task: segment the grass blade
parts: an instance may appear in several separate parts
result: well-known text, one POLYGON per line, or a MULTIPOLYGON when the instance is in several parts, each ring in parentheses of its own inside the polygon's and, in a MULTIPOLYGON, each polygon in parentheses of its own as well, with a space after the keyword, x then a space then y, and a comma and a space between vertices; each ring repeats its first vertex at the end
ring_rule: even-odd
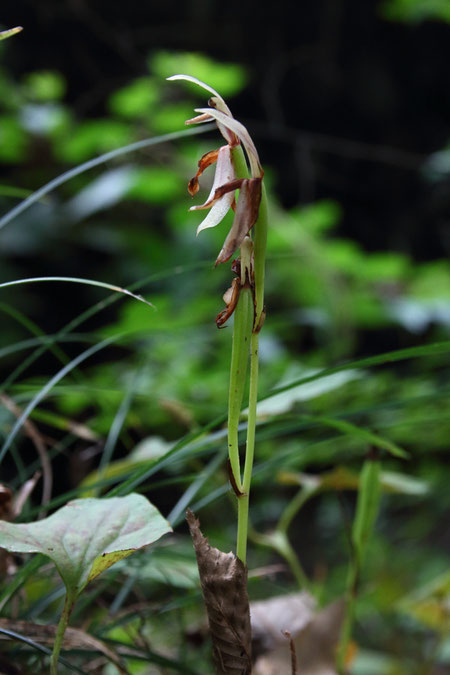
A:
POLYGON ((30 402, 26 407, 23 412, 14 425, 11 431, 5 441, 0 451, 0 463, 5 454, 22 426, 23 422, 27 419, 32 410, 42 401, 55 384, 56 384, 77 366, 88 358, 102 349, 117 341, 121 335, 108 338, 84 351, 54 375, 30 402))
POLYGON ((0 288, 28 283, 45 282, 63 282, 78 283, 86 285, 95 286, 103 288, 128 295, 141 302, 143 302, 153 308, 152 303, 146 300, 141 296, 135 294, 128 290, 121 287, 104 282, 94 280, 75 277, 62 277, 56 276, 54 277, 51 276, 47 277, 42 277, 28 278, 1 283, 0 288))
POLYGON ((152 138, 141 140, 108 152, 79 165, 57 177, 33 193, 26 199, 5 214, 0 220, 0 229, 1 229, 36 202, 53 190, 78 175, 119 156, 161 143, 207 132, 216 126, 214 124, 166 134, 152 138))

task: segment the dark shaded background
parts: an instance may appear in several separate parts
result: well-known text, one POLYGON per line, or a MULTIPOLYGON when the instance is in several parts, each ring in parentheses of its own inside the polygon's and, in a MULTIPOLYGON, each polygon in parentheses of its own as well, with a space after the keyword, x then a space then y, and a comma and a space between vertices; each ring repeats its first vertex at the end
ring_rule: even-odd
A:
POLYGON ((236 116, 248 124, 257 142, 264 163, 275 168, 278 194, 286 207, 324 197, 333 198, 342 204, 344 216, 338 233, 358 240, 368 250, 402 250, 420 261, 449 255, 449 185, 443 181, 432 183, 424 178, 423 166, 430 154, 443 148, 448 141, 450 40, 448 25, 434 21, 410 25, 383 20, 379 3, 359 0, 331 0, 273 3, 197 0, 185 4, 174 0, 118 3, 92 2, 85 0, 44 0, 2 3, 1 20, 5 26, 23 25, 26 31, 6 53, 6 66, 16 75, 36 69, 59 69, 68 80, 67 100, 81 117, 103 114, 107 95, 146 70, 146 57, 154 50, 200 50, 216 59, 244 64, 251 74, 248 88, 232 105, 236 116))

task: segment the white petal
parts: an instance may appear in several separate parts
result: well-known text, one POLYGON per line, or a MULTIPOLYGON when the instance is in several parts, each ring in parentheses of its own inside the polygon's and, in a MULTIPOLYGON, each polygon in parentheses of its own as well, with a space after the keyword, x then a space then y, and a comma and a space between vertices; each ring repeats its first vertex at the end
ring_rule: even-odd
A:
POLYGON ((203 114, 208 114, 236 134, 243 144, 246 150, 249 160, 253 177, 258 177, 262 175, 262 172, 258 154, 255 146, 245 126, 235 119, 213 108, 199 108, 194 111, 203 114))
POLYGON ((228 112, 226 113, 232 115, 228 107, 223 99, 217 91, 197 78, 189 75, 179 74, 165 78, 170 81, 179 80, 184 80, 196 84, 204 89, 218 98, 220 102, 222 107, 228 112))
POLYGON ((230 208, 234 197, 234 192, 230 192, 225 194, 213 204, 207 216, 197 228, 197 236, 202 230, 214 227, 222 221, 230 208))
POLYGON ((216 169, 213 184, 208 198, 203 205, 195 206, 191 207, 190 210, 195 210, 207 208, 215 203, 214 197, 216 189, 235 179, 235 173, 231 158, 230 146, 229 145, 220 147, 216 163, 216 169))

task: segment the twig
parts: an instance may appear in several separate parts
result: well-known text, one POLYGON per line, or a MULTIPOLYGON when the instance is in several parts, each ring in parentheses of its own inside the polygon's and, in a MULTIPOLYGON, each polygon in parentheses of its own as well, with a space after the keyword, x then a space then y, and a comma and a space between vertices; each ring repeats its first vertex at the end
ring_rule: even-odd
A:
MULTIPOLYGON (((40 459, 42 468, 43 483, 41 505, 44 506, 50 501, 51 497, 53 481, 53 473, 51 464, 45 444, 40 433, 37 428, 31 420, 27 418, 22 425, 25 433, 33 443, 36 449, 40 459)), ((18 405, 6 394, 0 394, 0 401, 4 406, 8 410, 17 418, 20 418, 22 411, 18 405)))

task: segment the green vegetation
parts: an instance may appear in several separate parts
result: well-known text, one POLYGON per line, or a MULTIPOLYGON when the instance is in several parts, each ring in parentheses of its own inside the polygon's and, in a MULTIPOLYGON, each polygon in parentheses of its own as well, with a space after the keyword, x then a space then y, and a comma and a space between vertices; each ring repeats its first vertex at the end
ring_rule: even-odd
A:
MULTIPOLYGON (((105 103, 104 116, 84 120, 64 101, 69 85, 57 71, 32 72, 15 82, 5 68, 0 71, 0 157, 10 170, 0 186, 1 313, 2 317, 0 408, 1 510, 0 546, 21 555, 0 552, 0 570, 6 577, 0 589, 1 658, 24 673, 46 673, 66 590, 41 546, 20 546, 17 533, 48 525, 72 501, 105 505, 106 498, 140 500, 168 519, 175 532, 156 541, 168 529, 156 512, 160 533, 108 549, 108 555, 118 554, 97 579, 91 570, 101 551, 92 552, 63 643, 58 673, 211 673, 211 663, 194 552, 183 517, 188 506, 196 513, 211 544, 224 551, 235 550, 237 508, 226 470, 228 386, 232 328, 217 329, 213 320, 224 307, 222 296, 229 285, 230 263, 214 268, 214 261, 233 219, 230 213, 218 227, 194 236, 201 219, 184 188, 203 154, 217 146, 217 129, 183 130, 184 120, 205 103, 198 89, 171 85, 164 77, 183 71, 208 82, 228 98, 241 92, 250 75, 236 64, 218 64, 203 55, 161 52, 149 58, 148 73, 117 89, 105 103), (153 545, 124 559, 124 554, 154 541, 153 545)), ((430 675, 450 665, 448 556, 444 544, 448 517, 450 468, 446 460, 450 435, 449 338, 450 270, 446 259, 417 263, 404 251, 369 251, 340 235, 341 205, 329 199, 286 210, 279 204, 270 167, 265 167, 269 212, 265 293, 267 314, 259 345, 260 368, 247 558, 250 601, 307 590, 320 608, 346 597, 348 610, 340 618, 340 668, 356 675, 430 675)), ((248 387, 242 383, 244 404, 236 430, 241 451, 246 438, 248 387)), ((93 510, 93 531, 104 534, 93 510)))

